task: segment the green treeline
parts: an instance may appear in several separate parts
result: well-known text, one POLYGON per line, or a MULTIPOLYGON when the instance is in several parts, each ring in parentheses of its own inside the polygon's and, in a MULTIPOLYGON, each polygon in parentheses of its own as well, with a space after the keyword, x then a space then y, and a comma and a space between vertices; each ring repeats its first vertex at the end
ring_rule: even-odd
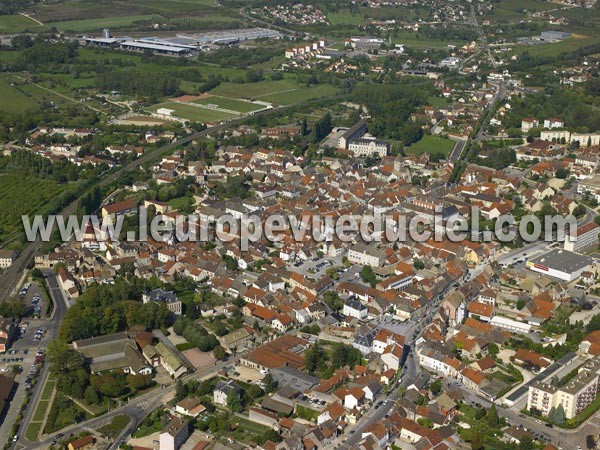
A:
POLYGON ((102 91, 118 91, 125 94, 149 96, 165 96, 176 95, 179 91, 179 80, 167 74, 148 73, 135 70, 137 71, 115 72, 117 71, 96 74, 96 87, 102 91))

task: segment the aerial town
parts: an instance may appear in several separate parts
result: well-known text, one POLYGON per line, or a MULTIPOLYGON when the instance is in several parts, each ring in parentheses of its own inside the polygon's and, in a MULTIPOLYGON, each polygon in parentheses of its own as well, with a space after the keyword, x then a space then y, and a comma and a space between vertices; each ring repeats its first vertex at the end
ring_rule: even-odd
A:
POLYGON ((256 450, 579 450, 600 448, 600 3, 595 0, 395 0, 291 2, 224 0, 0 1, 0 449, 256 450))

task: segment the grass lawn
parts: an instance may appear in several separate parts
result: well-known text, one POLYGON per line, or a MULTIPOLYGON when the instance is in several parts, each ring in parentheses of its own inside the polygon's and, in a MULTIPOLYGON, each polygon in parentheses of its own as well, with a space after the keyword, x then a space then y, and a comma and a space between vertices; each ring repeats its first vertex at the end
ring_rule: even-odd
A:
POLYGON ((3 112, 19 114, 36 109, 40 106, 34 101, 34 100, 9 84, 5 79, 0 77, 0 111, 3 112))
POLYGON ((131 419, 129 416, 123 415, 116 415, 111 423, 102 427, 97 431, 112 438, 116 438, 129 423, 131 419))
POLYGON ((338 93, 338 89, 330 85, 316 85, 318 86, 304 87, 300 87, 296 89, 283 92, 275 93, 256 98, 259 100, 265 101, 280 105, 290 105, 317 98, 332 97, 338 93))
POLYGON ((328 19, 332 25, 355 25, 364 24, 365 20, 362 14, 359 13, 351 14, 349 10, 344 10, 337 12, 332 12, 327 14, 328 19))
POLYGON ((263 106, 244 101, 242 101, 225 97, 215 96, 205 98, 194 101, 194 103, 205 105, 212 104, 216 105, 221 108, 236 111, 242 113, 246 113, 257 110, 263 108, 263 106))
POLYGON ((178 210, 186 207, 190 205, 193 201, 194 200, 190 197, 182 196, 184 197, 180 197, 174 198, 172 199, 167 202, 172 208, 178 210))
POLYGON ((161 431, 164 425, 163 415, 160 410, 155 410, 154 412, 150 413, 150 415, 146 417, 138 428, 133 434, 133 438, 139 438, 144 437, 153 433, 161 431))
POLYGON ((445 107, 447 107, 451 104, 445 98, 438 96, 430 96, 428 100, 428 105, 438 108, 445 107))
POLYGON ((159 108, 166 108, 174 110, 174 115, 186 119, 202 123, 209 122, 219 121, 231 118, 233 115, 204 108, 172 102, 164 102, 153 106, 148 110, 154 112, 159 108))
POLYGON ((426 135, 421 140, 408 147, 408 153, 418 155, 426 152, 433 153, 443 153, 446 157, 450 154, 455 144, 455 142, 449 139, 436 136, 426 135))
POLYGON ((284 91, 298 88, 298 85, 294 79, 282 79, 284 80, 270 81, 262 81, 254 83, 247 83, 241 84, 228 82, 222 83, 214 89, 209 92, 212 94, 232 98, 256 98, 261 100, 265 100, 261 97, 284 91))
POLYGON ((26 431, 26 438, 30 441, 34 442, 37 441, 39 432, 41 427, 41 422, 31 422, 28 427, 26 431))
POLYGON ((558 8, 558 5, 552 3, 544 0, 500 0, 500 2, 494 4, 494 13, 491 15, 486 15, 485 18, 503 20, 513 20, 525 18, 525 13, 539 12, 558 8))
POLYGON ((131 16, 95 18, 91 19, 76 20, 53 22, 48 23, 47 26, 56 28, 61 31, 68 31, 79 32, 100 30, 106 27, 116 28, 129 26, 135 21, 152 19, 156 15, 133 15, 131 16))
POLYGON ((21 15, 0 15, 0 33, 11 33, 27 31, 37 32, 42 30, 46 27, 41 26, 35 21, 21 15))
POLYGON ((47 409, 49 404, 49 401, 45 400, 41 400, 38 402, 38 406, 34 414, 32 421, 36 422, 40 422, 43 421, 47 409))
POLYGON ((41 399, 45 400, 49 400, 51 396, 53 390, 56 384, 56 381, 52 380, 48 380, 45 386, 44 387, 41 397, 41 399))
POLYGON ((227 433, 233 438, 241 442, 248 443, 254 440, 259 436, 263 434, 269 430, 269 428, 252 421, 240 418, 241 417, 236 417, 232 420, 238 424, 237 430, 227 433))

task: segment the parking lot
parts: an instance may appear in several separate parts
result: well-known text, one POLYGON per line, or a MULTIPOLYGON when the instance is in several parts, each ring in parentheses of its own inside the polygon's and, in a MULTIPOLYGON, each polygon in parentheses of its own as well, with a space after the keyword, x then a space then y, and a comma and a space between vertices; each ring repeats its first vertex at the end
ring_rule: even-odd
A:
POLYGON ((30 284, 26 283, 20 291, 19 296, 27 308, 26 317, 34 317, 38 318, 44 316, 47 310, 48 299, 46 297, 45 291, 36 281, 30 284))
MULTIPOLYGON (((43 289, 36 283, 32 283, 25 291, 21 291, 19 296, 27 307, 26 315, 17 325, 17 333, 11 346, 4 354, 0 354, 0 372, 6 373, 15 372, 16 391, 7 411, 14 412, 13 406, 21 405, 25 397, 27 388, 35 383, 45 347, 47 346, 49 338, 47 334, 48 319, 44 317, 48 300, 43 289), (35 313, 39 310, 40 317, 35 313)), ((9 433, 13 420, 0 420, 0 442, 10 439, 9 433)))

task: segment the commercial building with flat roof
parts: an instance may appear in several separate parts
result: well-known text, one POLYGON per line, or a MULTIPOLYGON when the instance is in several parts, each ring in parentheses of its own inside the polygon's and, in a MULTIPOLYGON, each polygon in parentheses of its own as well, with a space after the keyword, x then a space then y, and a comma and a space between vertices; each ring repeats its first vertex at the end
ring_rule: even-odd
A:
POLYGON ((551 276, 565 281, 570 282, 578 278, 582 272, 588 270, 593 262, 593 258, 568 251, 560 249, 555 249, 547 253, 531 260, 527 262, 527 268, 533 271, 551 276))

